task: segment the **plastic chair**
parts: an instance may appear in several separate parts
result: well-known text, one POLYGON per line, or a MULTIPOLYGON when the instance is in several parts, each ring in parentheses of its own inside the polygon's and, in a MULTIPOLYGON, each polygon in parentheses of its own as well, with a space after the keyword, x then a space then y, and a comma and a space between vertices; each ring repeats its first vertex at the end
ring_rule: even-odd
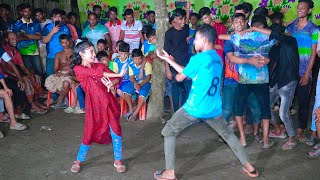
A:
MULTIPOLYGON (((120 96, 120 102, 121 116, 123 116, 127 114, 127 105, 126 101, 122 98, 120 96)), ((146 104, 145 102, 141 108, 140 107, 139 114, 139 120, 146 120, 146 104)))
MULTIPOLYGON (((69 98, 68 106, 70 107, 72 104, 74 97, 73 92, 72 94, 72 89, 70 89, 68 93, 68 100, 69 98)), ((47 109, 51 108, 50 107, 51 96, 51 92, 49 91, 48 90, 47 103, 47 109)))

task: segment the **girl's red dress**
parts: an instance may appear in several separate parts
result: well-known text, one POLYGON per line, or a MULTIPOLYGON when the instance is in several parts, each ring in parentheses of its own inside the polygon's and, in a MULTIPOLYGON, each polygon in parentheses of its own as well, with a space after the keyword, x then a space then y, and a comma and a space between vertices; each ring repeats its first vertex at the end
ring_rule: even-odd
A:
MULTIPOLYGON (((80 83, 85 93, 85 109, 86 113, 85 118, 84 133, 82 141, 83 145, 89 145, 93 142, 101 144, 106 144, 111 143, 110 126, 114 133, 119 136, 122 136, 120 122, 120 110, 117 99, 112 93, 108 91, 107 87, 102 83, 101 79, 103 76, 103 72, 113 73, 108 67, 102 64, 98 63, 93 63, 91 68, 85 67, 81 65, 74 66, 74 70, 76 77, 80 83)), ((117 78, 119 81, 119 85, 121 82, 121 78, 117 78)), ((110 80, 114 80, 115 78, 110 78, 110 80)))

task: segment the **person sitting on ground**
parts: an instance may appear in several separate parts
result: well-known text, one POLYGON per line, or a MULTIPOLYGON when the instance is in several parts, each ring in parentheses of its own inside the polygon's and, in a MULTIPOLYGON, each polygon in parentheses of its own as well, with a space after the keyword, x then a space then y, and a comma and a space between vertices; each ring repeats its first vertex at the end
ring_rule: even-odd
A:
POLYGON ((137 117, 142 106, 145 104, 149 94, 151 88, 151 84, 150 82, 152 74, 152 67, 151 63, 147 62, 145 64, 144 69, 142 65, 143 59, 143 55, 142 51, 138 49, 134 49, 132 52, 132 58, 134 63, 129 65, 129 71, 130 81, 125 87, 123 91, 124 93, 124 98, 127 103, 128 103, 129 109, 133 109, 132 98, 131 96, 136 93, 138 93, 139 97, 138 98, 138 103, 136 109, 129 114, 128 119, 130 121, 134 121, 137 117), (140 68, 143 68, 143 76, 142 78, 138 77, 140 76, 140 68))
POLYGON ((4 73, 14 79, 20 76, 22 76, 23 79, 26 85, 25 91, 24 91, 27 97, 28 102, 31 104, 31 112, 34 113, 40 114, 44 114, 48 111, 45 110, 46 107, 39 104, 38 98, 41 93, 42 93, 41 80, 41 76, 35 74, 29 69, 25 66, 22 57, 17 48, 17 45, 18 39, 16 34, 12 32, 9 32, 6 37, 5 39, 8 45, 4 46, 4 49, 8 54, 11 58, 14 65, 18 67, 17 69, 21 70, 18 75, 15 72, 9 64, 4 61, 0 62, 4 73))
MULTIPOLYGON (((27 129, 27 126, 23 124, 17 122, 15 117, 13 103, 11 98, 13 94, 12 90, 8 88, 4 80, 4 77, 2 73, 0 73, 0 82, 3 88, 3 89, 0 90, 0 98, 4 98, 3 99, 5 103, 5 106, 9 116, 9 119, 5 122, 9 122, 10 124, 10 129, 13 130, 23 130, 27 129)), ((2 136, 3 138, 3 135, 0 131, 0 137, 2 136)), ((0 122, 4 122, 3 120, 0 122)))
MULTIPOLYGON (((47 90, 53 93, 58 93, 59 95, 57 104, 55 105, 55 109, 59 109, 62 108, 64 101, 65 97, 67 96, 69 91, 74 85, 74 83, 71 76, 70 75, 70 65, 71 59, 69 58, 73 55, 73 50, 70 46, 70 40, 68 36, 64 34, 63 34, 58 38, 60 38, 60 42, 64 50, 58 53, 57 54, 55 58, 54 70, 55 74, 52 75, 47 78, 45 82, 45 86, 47 90)), ((73 107, 71 108, 75 108, 75 103, 73 103, 73 107)))

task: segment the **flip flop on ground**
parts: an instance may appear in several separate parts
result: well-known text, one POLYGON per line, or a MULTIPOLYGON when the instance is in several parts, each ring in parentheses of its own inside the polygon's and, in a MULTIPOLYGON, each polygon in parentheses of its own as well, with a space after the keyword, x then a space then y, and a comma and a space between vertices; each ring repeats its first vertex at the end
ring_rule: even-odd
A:
POLYGON ((256 171, 256 167, 253 171, 249 171, 244 165, 242 168, 243 173, 245 173, 250 177, 254 178, 259 176, 259 174, 257 170, 256 171))
POLYGON ((177 180, 177 178, 175 178, 171 179, 162 177, 163 173, 165 170, 161 170, 163 171, 156 171, 154 174, 154 178, 158 180, 177 180))
POLYGON ((126 166, 122 164, 120 165, 118 165, 114 163, 114 167, 116 168, 117 172, 122 173, 126 171, 126 166))
POLYGON ((10 129, 13 130, 18 130, 19 131, 27 129, 27 126, 23 124, 19 123, 16 123, 14 126, 10 125, 10 129))

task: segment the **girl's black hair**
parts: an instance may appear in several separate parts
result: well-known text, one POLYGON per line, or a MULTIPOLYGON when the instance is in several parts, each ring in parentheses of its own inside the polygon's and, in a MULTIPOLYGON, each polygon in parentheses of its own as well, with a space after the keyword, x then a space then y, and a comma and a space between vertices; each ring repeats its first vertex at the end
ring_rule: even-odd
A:
MULTIPOLYGON (((70 67, 73 72, 73 68, 78 65, 81 65, 82 61, 82 59, 80 55, 80 52, 84 53, 86 49, 87 49, 92 46, 93 48, 94 46, 91 42, 87 41, 81 41, 83 42, 79 42, 74 48, 74 51, 72 57, 71 56, 72 62, 71 60, 70 67)), ((74 74, 74 72, 71 73, 74 74)))

